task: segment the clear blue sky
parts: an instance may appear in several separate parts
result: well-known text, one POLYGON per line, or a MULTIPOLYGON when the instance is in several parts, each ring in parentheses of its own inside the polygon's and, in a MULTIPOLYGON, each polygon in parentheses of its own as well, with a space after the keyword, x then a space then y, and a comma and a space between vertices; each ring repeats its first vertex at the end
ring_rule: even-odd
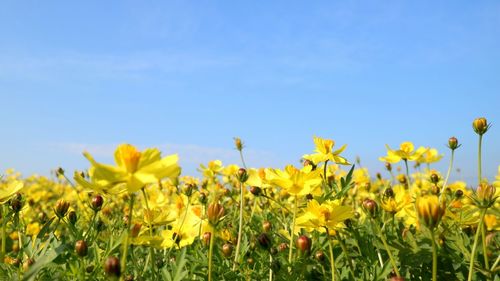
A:
POLYGON ((3 1, 0 5, 0 85, 2 132, 0 140, 0 170, 13 167, 27 175, 33 173, 48 174, 51 169, 61 166, 70 171, 89 167, 80 151, 87 149, 102 161, 111 161, 112 150, 118 143, 127 142, 143 147, 158 146, 166 153, 179 152, 185 173, 193 174, 199 163, 218 158, 226 163, 239 161, 231 139, 238 135, 246 142, 248 163, 252 166, 280 166, 297 162, 302 155, 313 151, 312 135, 333 139, 339 144, 349 144, 345 154, 352 162, 358 154, 372 173, 383 171, 383 164, 376 159, 386 153, 385 143, 394 147, 407 140, 419 145, 435 147, 447 155, 437 166, 444 174, 449 157, 445 144, 450 136, 456 136, 463 145, 457 152, 456 166, 462 169, 462 178, 475 183, 477 138, 470 125, 474 117, 485 116, 494 125, 484 138, 484 173, 492 179, 500 162, 500 3, 496 1, 334 1, 263 1, 93 1, 3 1))

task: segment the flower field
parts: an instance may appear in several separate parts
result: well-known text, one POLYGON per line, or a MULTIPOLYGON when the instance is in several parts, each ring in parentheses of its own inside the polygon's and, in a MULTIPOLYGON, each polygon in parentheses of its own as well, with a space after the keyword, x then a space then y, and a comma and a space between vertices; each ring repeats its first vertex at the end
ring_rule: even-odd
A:
POLYGON ((150 148, 141 151, 132 145, 122 144, 116 148, 113 164, 102 163, 87 152, 83 154, 90 164, 86 171, 69 171, 59 168, 52 178, 37 176, 23 178, 13 170, 5 171, 0 182, 1 225, 0 280, 270 280, 500 280, 500 245, 499 226, 500 165, 496 181, 488 182, 481 171, 482 142, 491 126, 484 117, 473 120, 471 134, 477 134, 479 148, 461 147, 458 136, 449 138, 444 154, 433 148, 417 146, 410 142, 387 146, 387 154, 378 158, 387 170, 382 174, 373 175, 357 161, 343 156, 346 145, 337 145, 332 139, 315 137, 299 165, 258 168, 246 167, 244 143, 238 138, 234 139, 235 149, 242 156, 239 164, 228 164, 215 160, 200 165, 201 178, 182 174, 177 155, 163 156, 158 149, 150 148), (454 158, 462 149, 477 150, 478 175, 475 183, 450 180, 454 158), (445 153, 450 161, 447 171, 433 170, 433 163, 440 161, 445 153))

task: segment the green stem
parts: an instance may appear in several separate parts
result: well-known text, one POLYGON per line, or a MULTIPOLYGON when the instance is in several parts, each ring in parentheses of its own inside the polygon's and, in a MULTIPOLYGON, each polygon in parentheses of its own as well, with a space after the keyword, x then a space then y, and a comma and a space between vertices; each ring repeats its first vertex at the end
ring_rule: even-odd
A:
POLYGON ((242 235, 243 225, 243 220, 244 200, 244 186, 242 182, 240 182, 240 204, 239 223, 239 227, 237 244, 236 249, 235 257, 233 265, 233 271, 236 270, 236 266, 238 262, 240 248, 242 235))
POLYGON ((8 216, 5 206, 2 205, 2 209, 1 211, 3 215, 1 230, 1 236, 2 240, 0 256, 0 262, 4 262, 4 258, 6 251, 6 224, 8 216))
POLYGON ((487 253, 486 236, 485 231, 485 226, 483 221, 479 222, 484 225, 483 226, 481 229, 481 235, 483 251, 483 254, 485 266, 486 269, 489 270, 489 261, 487 253))
POLYGON ((340 236, 338 236, 338 240, 340 244, 342 250, 345 256, 348 261, 348 264, 350 268, 350 272, 354 280, 355 279, 356 279, 354 275, 355 271, 354 267, 353 260, 349 257, 347 248, 343 240, 342 240, 340 236))
POLYGON ((432 250, 432 258, 433 256, 432 265, 432 281, 437 281, 437 249, 435 240, 434 236, 434 232, 435 231, 431 230, 431 234, 432 250))
POLYGON ((470 281, 473 279, 472 278, 474 266, 475 253, 477 249, 477 245, 478 243, 479 237, 483 223, 484 218, 487 209, 485 208, 486 209, 482 209, 479 222, 477 231, 475 237, 473 246, 471 254, 471 258, 470 261, 468 279, 466 280, 470 281))
POLYGON ((210 239, 210 243, 208 257, 209 258, 208 263, 208 281, 211 281, 212 271, 212 264, 213 246, 215 238, 215 227, 213 227, 213 231, 211 232, 210 239))
MULTIPOLYGON (((147 212, 150 217, 148 218, 149 226, 149 233, 152 239, 153 235, 153 230, 152 217, 152 213, 150 209, 146 192, 144 188, 141 189, 144 198, 147 212)), ((150 246, 149 249, 149 253, 153 278, 155 277, 155 255, 153 247, 150 246)), ((130 223, 132 222, 130 219, 130 223)))
POLYGON ((293 262, 292 261, 293 253, 293 247, 294 231, 296 219, 297 206, 298 204, 297 200, 297 196, 294 197, 295 202, 294 206, 292 223, 290 232, 290 236, 289 253, 289 263, 293 262))
POLYGON ((411 181, 409 172, 408 161, 407 159, 404 159, 404 161, 406 169, 406 175, 407 179, 408 189, 411 189, 411 181))
POLYGON ((332 242, 329 236, 328 229, 327 231, 327 235, 329 250, 330 257, 331 273, 332 281, 335 281, 335 270, 336 272, 335 265, 335 261, 334 257, 333 252, 332 242))
POLYGON ((271 253, 269 256, 270 267, 269 272, 269 281, 272 281, 273 277, 272 263, 273 261, 271 253))
POLYGON ((482 135, 479 135, 478 152, 478 184, 481 184, 482 180, 482 163, 481 159, 482 155, 482 135))
POLYGON ((396 263, 390 250, 384 235, 378 223, 372 220, 372 225, 375 225, 376 231, 379 233, 380 237, 380 238, 389 257, 391 264, 393 267, 395 274, 396 272, 397 277, 400 277, 400 273, 397 267, 396 263))
POLYGON ((131 229, 130 225, 131 226, 133 214, 134 197, 134 194, 130 194, 129 212, 128 216, 129 220, 127 226, 127 231, 124 243, 123 244, 121 261, 122 277, 125 276, 126 270, 126 265, 128 249, 129 238, 131 229))
POLYGON ((323 172, 324 180, 325 184, 328 184, 327 177, 327 168, 328 160, 326 160, 324 166, 323 172))
POLYGON ((450 161, 447 173, 445 180, 441 189, 440 196, 442 195, 445 190, 446 186, 450 176, 453 165, 454 157, 454 149, 452 149, 450 161))
POLYGON ((244 168, 246 169, 247 167, 246 168, 246 163, 245 163, 243 155, 242 150, 239 150, 240 157, 244 168))

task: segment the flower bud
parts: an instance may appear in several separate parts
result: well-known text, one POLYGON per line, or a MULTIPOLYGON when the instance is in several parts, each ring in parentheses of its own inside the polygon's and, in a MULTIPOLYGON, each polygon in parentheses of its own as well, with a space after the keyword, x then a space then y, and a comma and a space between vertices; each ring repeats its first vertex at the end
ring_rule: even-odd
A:
POLYGON ((10 200, 10 206, 12 210, 16 213, 17 213, 22 210, 23 204, 22 196, 20 193, 16 193, 10 200))
POLYGON ((430 181, 434 184, 437 184, 439 181, 439 177, 436 173, 432 173, 430 177, 430 181))
POLYGON ((281 252, 283 252, 287 250, 288 246, 286 243, 281 243, 278 247, 278 251, 281 252))
POLYGON ((65 170, 61 167, 58 167, 56 171, 56 175, 59 176, 63 176, 65 174, 65 170))
POLYGON ((68 210, 70 205, 69 202, 68 202, 63 199, 61 199, 57 201, 54 211, 58 218, 61 219, 65 216, 68 210))
POLYGON ((253 187, 250 187, 250 191, 254 196, 258 196, 260 195, 262 191, 260 187, 255 186, 251 186, 253 187))
POLYGON ((296 246, 300 251, 300 252, 308 254, 310 252, 311 248, 311 239, 305 235, 302 235, 298 237, 296 241, 296 246))
POLYGON ((96 212, 100 210, 103 204, 103 198, 100 194, 93 196, 91 200, 91 208, 96 212))
POLYGON ((222 247, 222 251, 224 256, 226 257, 230 257, 232 254, 233 250, 233 246, 231 244, 227 243, 225 243, 222 247))
POLYGON ((111 277, 120 277, 121 273, 121 268, 119 259, 117 257, 111 256, 112 257, 108 257, 104 265, 104 270, 107 275, 111 277))
POLYGON ((384 196, 389 198, 393 198, 394 196, 394 190, 390 187, 388 187, 384 192, 384 196))
POLYGON ((224 216, 225 212, 224 208, 221 204, 217 203, 210 203, 207 210, 207 216, 210 223, 215 226, 216 225, 217 225, 224 216))
POLYGON ((197 187, 192 184, 187 184, 182 187, 182 191, 186 196, 190 197, 195 189, 197 187))
POLYGON ((323 251, 317 251, 315 254, 315 259, 320 262, 324 262, 325 260, 325 255, 323 251))
POLYGON ((202 236, 202 241, 205 246, 209 246, 211 237, 211 232, 205 232, 202 236))
POLYGON ((453 150, 457 149, 460 145, 459 146, 458 141, 456 137, 450 137, 448 141, 448 147, 452 150, 453 150))
POLYGON ((476 118, 473 122, 473 128, 475 132, 479 135, 484 135, 482 134, 486 133, 490 126, 487 121, 486 118, 482 117, 478 118, 476 118))
POLYGON ((241 152, 243 148, 243 144, 241 139, 237 137, 234 138, 234 143, 237 150, 241 152))
POLYGON ((392 171, 392 167, 391 163, 387 162, 385 163, 385 167, 390 173, 392 171))
POLYGON ((88 248, 87 243, 83 240, 78 240, 75 244, 75 252, 81 257, 82 257, 86 256, 88 252, 88 248))
POLYGON ((374 200, 368 198, 363 201, 362 205, 365 211, 373 217, 375 217, 378 209, 378 205, 377 204, 374 200))
POLYGON ((460 199, 463 195, 463 191, 459 189, 459 191, 458 189, 455 193, 455 197, 456 199, 460 199))
POLYGON ((382 180, 382 176, 381 173, 377 172, 379 173, 376 173, 376 177, 379 181, 382 180))
POLYGON ((477 196, 480 201, 485 205, 489 205, 495 201, 496 188, 492 185, 484 184, 480 184, 477 189, 477 196))
POLYGON ((68 220, 70 224, 75 225, 77 221, 77 215, 75 211, 70 211, 67 216, 68 220))
POLYGON ((416 202, 416 207, 418 216, 423 223, 430 229, 435 228, 439 223, 445 212, 446 206, 444 200, 440 203, 439 197, 435 195, 429 195, 423 196, 418 198, 416 202))
POLYGON ((240 168, 237 173, 237 177, 238 179, 241 183, 245 183, 247 181, 248 177, 248 175, 246 169, 242 168, 240 168))
POLYGON ((264 232, 269 232, 272 228, 272 224, 271 222, 266 220, 267 221, 264 221, 262 225, 264 232))
POLYGON ((263 233, 258 236, 257 240, 259 244, 262 248, 267 250, 268 249, 271 247, 272 242, 268 234, 267 233, 263 233))
POLYGON ((138 223, 136 223, 132 226, 131 231, 131 236, 134 238, 136 238, 139 234, 142 227, 142 224, 138 223))
POLYGON ((200 192, 199 197, 199 202, 204 205, 205 204, 207 203, 207 197, 206 193, 202 192, 200 192))

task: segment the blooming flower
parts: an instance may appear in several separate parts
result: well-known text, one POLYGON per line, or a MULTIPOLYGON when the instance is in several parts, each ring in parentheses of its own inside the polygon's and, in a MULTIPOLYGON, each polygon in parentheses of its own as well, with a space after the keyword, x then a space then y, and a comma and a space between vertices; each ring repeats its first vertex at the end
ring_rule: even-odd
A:
POLYGON ((333 147, 336 143, 332 140, 328 139, 323 139, 318 137, 314 137, 313 139, 315 146, 315 152, 317 153, 302 156, 303 158, 311 161, 315 164, 322 162, 328 161, 344 165, 349 165, 350 163, 344 158, 340 155, 345 149, 347 145, 343 145, 340 149, 333 151, 333 147))
POLYGON ((383 162, 396 163, 402 160, 412 161, 416 160, 422 156, 426 151, 425 147, 424 149, 420 148, 415 151, 414 146, 412 142, 402 142, 400 146, 399 150, 393 150, 386 144, 387 152, 387 156, 378 158, 383 162))
POLYGON ((138 190, 148 184, 155 183, 159 180, 167 177, 173 179, 179 176, 181 170, 177 163, 178 159, 178 155, 172 155, 162 158, 159 150, 155 148, 151 148, 140 152, 133 146, 129 144, 122 144, 116 149, 114 157, 117 166, 98 163, 94 159, 89 153, 85 152, 84 156, 90 161, 92 166, 89 170, 89 175, 92 182, 87 182, 79 173, 75 173, 75 179, 82 187, 93 189, 99 192, 108 193, 119 193, 125 191, 132 193, 138 190))

